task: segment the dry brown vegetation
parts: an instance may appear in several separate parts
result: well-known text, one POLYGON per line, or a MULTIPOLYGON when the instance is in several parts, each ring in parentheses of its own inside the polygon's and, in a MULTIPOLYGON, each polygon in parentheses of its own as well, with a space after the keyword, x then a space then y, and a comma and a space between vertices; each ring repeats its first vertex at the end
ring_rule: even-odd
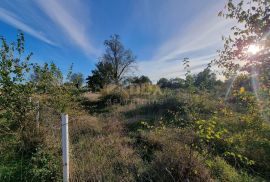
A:
MULTIPOLYGON (((232 166, 233 162, 226 158, 219 157, 220 153, 224 153, 223 148, 228 146, 226 138, 215 138, 211 144, 206 140, 198 136, 193 126, 189 127, 188 121, 195 121, 201 119, 207 119, 211 123, 211 115, 215 115, 216 112, 226 112, 226 106, 221 101, 211 100, 208 94, 200 95, 190 95, 186 93, 165 94, 157 97, 162 98, 162 102, 139 102, 142 100, 150 100, 158 96, 131 95, 127 98, 136 100, 136 102, 116 103, 107 105, 104 98, 108 99, 107 95, 112 95, 113 91, 110 92, 101 94, 85 93, 82 95, 79 103, 71 113, 74 113, 70 116, 71 138, 71 165, 72 170, 71 177, 72 181, 188 181, 261 181, 260 177, 252 179, 245 171, 237 171, 237 166, 232 166)), ((231 114, 226 118, 231 118, 231 121, 221 121, 225 113, 220 115, 219 129, 211 128, 220 132, 224 125, 232 131, 241 123, 235 121, 236 115, 230 115, 234 112, 230 110, 231 114)), ((213 127, 206 123, 206 127, 213 127)), ((232 139, 238 136, 231 135, 232 139)), ((252 153, 249 158, 254 158, 252 153)))
POLYGON ((161 109, 166 111, 166 104, 156 112, 156 108, 148 105, 131 103, 126 105, 117 104, 103 107, 109 107, 109 111, 101 109, 101 114, 99 110, 89 111, 93 106, 89 107, 84 104, 94 103, 98 105, 102 101, 98 94, 88 93, 84 93, 82 100, 84 111, 77 112, 73 111, 70 117, 71 139, 71 166, 72 171, 71 176, 72 181, 167 181, 182 181, 186 180, 197 181, 212 181, 211 170, 205 166, 204 158, 198 152, 194 152, 190 147, 194 138, 191 130, 187 130, 168 128, 158 126, 149 132, 146 125, 146 130, 139 132, 138 127, 143 127, 140 123, 144 121, 159 120, 161 113, 161 109), (151 107, 144 110, 140 109, 145 107, 151 107), (153 116, 153 112, 158 114, 153 116))

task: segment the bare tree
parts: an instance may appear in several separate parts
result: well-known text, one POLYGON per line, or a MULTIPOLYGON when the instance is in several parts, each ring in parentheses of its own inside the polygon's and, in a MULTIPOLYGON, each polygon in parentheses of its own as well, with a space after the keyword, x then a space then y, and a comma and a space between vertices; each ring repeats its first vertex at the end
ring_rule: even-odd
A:
POLYGON ((120 41, 120 36, 115 34, 111 36, 109 40, 105 40, 104 44, 106 48, 104 53, 101 59, 104 62, 108 63, 112 65, 113 72, 112 74, 113 82, 117 84, 122 80, 124 75, 133 67, 136 60, 136 58, 133 54, 131 50, 127 49, 125 49, 123 45, 120 41))

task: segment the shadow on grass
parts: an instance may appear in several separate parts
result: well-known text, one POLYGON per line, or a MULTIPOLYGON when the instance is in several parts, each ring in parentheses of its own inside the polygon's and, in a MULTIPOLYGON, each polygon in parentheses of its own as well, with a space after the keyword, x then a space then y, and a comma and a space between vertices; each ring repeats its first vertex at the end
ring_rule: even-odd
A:
POLYGON ((162 145, 159 143, 152 141, 151 141, 144 137, 139 135, 138 135, 134 137, 135 141, 133 145, 133 147, 138 153, 143 160, 143 161, 147 162, 151 162, 152 161, 154 157, 154 153, 157 151, 161 151, 162 149, 162 145))
POLYGON ((138 115, 153 116, 153 119, 161 116, 169 110, 175 110, 178 106, 182 104, 175 99, 168 99, 166 100, 162 100, 164 101, 150 103, 143 105, 139 106, 135 109, 128 111, 124 113, 125 117, 130 118, 134 117, 138 115))
MULTIPOLYGON (((169 98, 169 99, 162 101, 164 102, 153 103, 142 105, 132 110, 125 112, 124 115, 127 119, 126 126, 130 132, 135 132, 141 130, 147 130, 155 126, 159 126, 161 122, 164 125, 168 127, 184 127, 188 126, 193 123, 194 118, 193 114, 195 109, 191 104, 181 100, 173 99, 169 98)), ((203 113, 200 117, 205 118, 203 113)), ((201 109, 203 108, 198 108, 201 109)))
POLYGON ((109 112, 109 110, 106 104, 107 103, 102 100, 92 101, 91 101, 85 98, 81 100, 81 103, 84 108, 91 114, 98 114, 105 113, 109 112))

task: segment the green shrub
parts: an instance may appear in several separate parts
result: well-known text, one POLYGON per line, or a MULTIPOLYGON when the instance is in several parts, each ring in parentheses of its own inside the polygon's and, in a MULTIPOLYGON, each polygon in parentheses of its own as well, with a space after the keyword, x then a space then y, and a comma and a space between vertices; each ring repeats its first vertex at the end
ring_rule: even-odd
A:
POLYGON ((40 148, 37 148, 35 153, 32 156, 29 162, 29 176, 32 180, 39 181, 62 181, 62 166, 61 155, 52 153, 50 150, 44 148, 38 147, 40 148))
POLYGON ((241 87, 240 91, 236 90, 234 90, 232 95, 229 99, 229 104, 230 102, 235 111, 243 113, 247 113, 258 109, 257 101, 255 96, 253 93, 245 91, 243 87, 241 87))
POLYGON ((1 161, 0 168, 0 181, 57 181, 61 181, 62 177, 61 172, 62 167, 61 158, 59 154, 56 155, 47 149, 37 148, 35 152, 30 157, 26 157, 23 155, 17 157, 15 152, 13 156, 11 150, 9 156, 6 157, 4 162, 2 157, 1 161))

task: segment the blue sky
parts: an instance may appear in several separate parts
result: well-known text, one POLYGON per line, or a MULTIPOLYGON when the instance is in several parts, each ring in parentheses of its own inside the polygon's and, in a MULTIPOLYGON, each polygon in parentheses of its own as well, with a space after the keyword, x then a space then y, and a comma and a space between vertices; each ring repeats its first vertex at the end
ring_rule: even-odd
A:
POLYGON ((221 35, 227 35, 231 26, 231 22, 217 16, 218 12, 223 9, 227 0, 22 0, 1 0, 0 9, 0 34, 6 37, 10 41, 16 38, 17 29, 21 29, 25 33, 26 41, 26 50, 34 52, 33 62, 44 63, 42 62, 54 61, 65 74, 70 64, 74 62, 74 72, 81 72, 85 75, 89 75, 94 66, 104 49, 103 44, 104 40, 109 38, 111 34, 119 34, 125 46, 131 49, 137 57, 137 70, 132 74, 136 75, 145 74, 155 81, 161 77, 183 77, 184 73, 183 67, 181 61, 184 57, 189 57, 191 62, 192 69, 194 73, 199 71, 212 59, 216 56, 216 50, 222 46, 221 35))

